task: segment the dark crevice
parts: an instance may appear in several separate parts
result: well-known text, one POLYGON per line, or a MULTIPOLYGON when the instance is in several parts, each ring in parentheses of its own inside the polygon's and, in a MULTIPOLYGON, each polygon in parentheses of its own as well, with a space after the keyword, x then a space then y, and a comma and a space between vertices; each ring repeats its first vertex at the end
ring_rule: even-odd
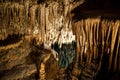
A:
POLYGON ((78 21, 78 20, 90 17, 93 17, 91 18, 99 16, 107 18, 115 18, 120 19, 120 2, 117 0, 88 0, 86 1, 82 4, 78 6, 73 10, 70 12, 74 14, 73 19, 74 21, 78 21))
POLYGON ((37 4, 43 3, 45 0, 37 0, 37 4))
POLYGON ((59 67, 64 68, 69 66, 67 65, 70 65, 73 61, 74 58, 76 54, 76 45, 77 43, 73 41, 74 42, 67 44, 69 43, 65 43, 61 45, 63 46, 59 47, 58 43, 56 43, 52 46, 54 50, 58 52, 59 61, 58 62, 59 67))
POLYGON ((2 40, 0 40, 0 46, 6 46, 12 44, 14 44, 20 41, 23 35, 18 35, 12 34, 14 35, 8 35, 8 37, 6 39, 2 40))

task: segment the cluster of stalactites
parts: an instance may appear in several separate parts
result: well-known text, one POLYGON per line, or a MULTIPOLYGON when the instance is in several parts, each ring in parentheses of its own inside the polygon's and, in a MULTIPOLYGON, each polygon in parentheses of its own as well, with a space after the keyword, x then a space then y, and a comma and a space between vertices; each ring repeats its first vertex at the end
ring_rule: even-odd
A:
POLYGON ((72 42, 70 41, 75 40, 75 36, 72 33, 72 28, 70 16, 70 12, 75 6, 72 5, 71 0, 66 0, 62 2, 64 4, 61 4, 57 2, 53 1, 48 4, 47 3, 37 4, 33 4, 31 1, 27 0, 25 1, 23 0, 24 3, 20 3, 12 1, 14 2, 12 3, 5 3, 3 2, 1 6, 0 4, 0 14, 1 12, 0 19, 0 34, 0 40, 4 40, 5 39, 10 35, 16 34, 28 35, 35 37, 37 41, 36 40, 37 44, 39 44, 44 43, 45 45, 50 46, 56 42, 57 41, 59 41, 60 44, 67 42, 72 42), (60 40, 63 39, 63 36, 67 36, 66 39, 68 36, 68 39, 60 40))
POLYGON ((116 71, 116 70, 120 70, 120 56, 119 58, 120 54, 120 20, 115 20, 103 19, 99 17, 95 17, 97 18, 89 18, 83 19, 75 23, 75 26, 72 28, 74 28, 74 32, 76 36, 77 42, 77 49, 78 47, 77 51, 80 56, 80 64, 84 65, 82 64, 85 62, 86 67, 87 65, 96 64, 94 65, 98 66, 98 70, 99 70, 102 64, 103 56, 108 55, 108 59, 107 61, 108 65, 107 66, 109 71, 113 65, 113 70, 116 71))
POLYGON ((60 46, 61 48, 62 44, 68 44, 73 42, 74 40, 75 42, 75 36, 72 31, 72 26, 71 21, 70 23, 66 23, 66 25, 61 31, 61 33, 59 37, 58 43, 60 46))
POLYGON ((45 12, 42 13, 44 13, 43 16, 45 16, 41 19, 45 18, 44 19, 43 21, 46 21, 42 23, 44 24, 42 25, 46 28, 43 28, 46 30, 43 30, 45 34, 43 39, 45 40, 43 41, 45 46, 48 47, 52 47, 50 46, 56 42, 58 42, 61 46, 63 42, 64 43, 69 43, 73 41, 75 41, 75 37, 72 32, 72 26, 70 16, 70 12, 72 9, 72 5, 70 5, 64 6, 64 10, 63 7, 61 11, 60 6, 58 3, 54 3, 54 5, 52 4, 49 5, 50 8, 43 7, 47 9, 44 9, 45 12))

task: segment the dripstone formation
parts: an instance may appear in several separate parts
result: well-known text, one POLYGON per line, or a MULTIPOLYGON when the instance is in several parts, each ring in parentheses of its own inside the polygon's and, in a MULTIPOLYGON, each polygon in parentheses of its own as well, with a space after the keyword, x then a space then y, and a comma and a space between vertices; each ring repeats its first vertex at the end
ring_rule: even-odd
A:
POLYGON ((118 5, 116 6, 112 4, 113 0, 110 1, 106 0, 105 1, 101 0, 0 0, 0 80, 99 80, 103 79, 112 80, 120 80, 120 35, 120 23, 119 12, 103 11, 108 9, 118 11, 119 7, 118 5), (102 5, 98 5, 99 2, 102 5), (108 7, 112 5, 114 7, 108 7))

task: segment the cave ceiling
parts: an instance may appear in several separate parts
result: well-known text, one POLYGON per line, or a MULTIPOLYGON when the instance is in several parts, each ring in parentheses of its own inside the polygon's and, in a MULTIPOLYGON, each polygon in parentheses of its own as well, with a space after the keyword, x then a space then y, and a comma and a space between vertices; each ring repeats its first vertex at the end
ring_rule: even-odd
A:
POLYGON ((0 0, 0 80, 100 80, 104 79, 113 80, 120 80, 120 22, 120 2, 117 0, 0 0))

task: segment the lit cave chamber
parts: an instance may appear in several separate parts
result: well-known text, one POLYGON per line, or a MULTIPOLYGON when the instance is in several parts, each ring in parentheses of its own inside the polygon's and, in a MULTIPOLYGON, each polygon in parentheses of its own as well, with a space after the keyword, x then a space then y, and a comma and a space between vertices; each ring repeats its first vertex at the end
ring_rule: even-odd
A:
POLYGON ((120 80, 120 10, 120 5, 118 0, 0 0, 0 80, 120 80))

